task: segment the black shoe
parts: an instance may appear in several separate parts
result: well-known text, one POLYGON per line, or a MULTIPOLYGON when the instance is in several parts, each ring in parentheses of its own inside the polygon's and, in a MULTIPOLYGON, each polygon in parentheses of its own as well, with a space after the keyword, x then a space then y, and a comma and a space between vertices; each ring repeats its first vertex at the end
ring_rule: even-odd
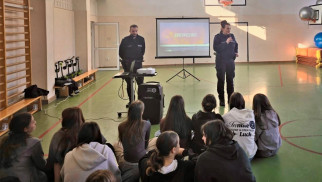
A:
POLYGON ((126 108, 129 108, 129 106, 131 103, 130 101, 127 105, 126 103, 126 108))
POLYGON ((220 106, 225 106, 225 101, 224 100, 220 100, 220 106))

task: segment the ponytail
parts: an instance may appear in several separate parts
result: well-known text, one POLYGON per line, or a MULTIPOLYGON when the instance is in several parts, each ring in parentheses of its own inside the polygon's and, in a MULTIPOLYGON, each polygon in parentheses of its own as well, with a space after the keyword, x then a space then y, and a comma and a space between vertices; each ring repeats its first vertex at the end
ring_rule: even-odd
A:
POLYGON ((146 175, 150 176, 154 173, 158 171, 158 170, 162 168, 164 161, 163 156, 161 156, 159 152, 155 150, 153 150, 151 155, 147 163, 146 175))
POLYGON ((146 175, 150 176, 154 173, 159 171, 158 170, 162 168, 164 164, 164 157, 169 156, 171 150, 179 144, 179 137, 177 133, 173 131, 166 131, 162 133, 161 133, 156 142, 156 144, 157 150, 152 151, 152 152, 147 162, 147 164, 146 175))

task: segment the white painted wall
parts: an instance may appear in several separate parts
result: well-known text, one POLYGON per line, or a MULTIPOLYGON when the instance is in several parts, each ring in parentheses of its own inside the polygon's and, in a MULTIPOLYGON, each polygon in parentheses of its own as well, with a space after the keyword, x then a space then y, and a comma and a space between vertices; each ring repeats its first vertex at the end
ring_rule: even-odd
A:
MULTIPOLYGON (((72 11, 59 8, 54 8, 54 58, 55 62, 67 59, 75 55, 75 31, 74 12, 72 11)), ((67 73, 67 70, 66 72, 63 73, 67 73)))
MULTIPOLYGON (((129 34, 128 30, 131 24, 137 24, 139 27, 139 34, 145 37, 147 48, 145 56, 145 65, 172 64, 179 64, 183 61, 175 59, 167 59, 155 60, 156 28, 155 18, 176 17, 210 17, 211 22, 219 22, 224 19, 226 19, 231 22, 248 22, 249 40, 249 58, 250 62, 274 61, 288 61, 295 60, 295 47, 300 43, 309 46, 314 46, 313 37, 322 30, 322 25, 318 26, 308 26, 308 23, 301 20, 298 18, 299 10, 303 7, 315 4, 316 0, 309 0, 305 1, 299 0, 247 0, 246 6, 233 6, 224 8, 219 6, 204 6, 204 0, 178 0, 174 1, 170 0, 156 1, 140 1, 124 0, 120 1, 106 0, 97 1, 99 22, 119 22, 120 28, 120 39, 129 34)), ((195 62, 200 63, 205 63, 214 62, 214 58, 210 59, 204 59, 200 58, 195 62)), ((239 27, 232 26, 232 33, 239 27)), ((211 43, 214 35, 211 35, 211 43)), ((187 63, 192 62, 188 58, 187 63)), ((237 60, 241 62, 247 60, 237 60)), ((239 39, 244 40, 244 37, 239 39)))

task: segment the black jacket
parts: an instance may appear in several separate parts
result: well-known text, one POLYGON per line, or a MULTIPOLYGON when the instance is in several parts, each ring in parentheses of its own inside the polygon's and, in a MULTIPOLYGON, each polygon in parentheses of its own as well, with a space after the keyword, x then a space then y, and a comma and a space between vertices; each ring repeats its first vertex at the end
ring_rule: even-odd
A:
POLYGON ((248 158, 243 150, 236 141, 232 141, 225 145, 221 145, 217 144, 208 148, 208 149, 199 156, 195 169, 195 181, 198 182, 252 182, 256 181, 256 180, 252 172, 250 162, 248 158))
POLYGON ((145 41, 143 37, 138 35, 137 35, 135 39, 132 35, 129 35, 122 39, 119 49, 119 55, 122 59, 123 60, 127 61, 128 60, 132 61, 134 60, 139 61, 143 61, 143 56, 145 52, 145 41))
POLYGON ((199 111, 199 112, 193 115, 192 118, 192 129, 194 132, 194 136, 192 140, 192 144, 191 147, 195 153, 199 154, 203 152, 205 149, 205 145, 202 139, 203 136, 201 132, 201 126, 207 122, 211 120, 219 119, 223 121, 224 123, 224 121, 221 115, 214 112, 205 112, 199 111))
POLYGON ((213 46, 214 51, 216 51, 216 64, 224 63, 230 61, 234 61, 236 57, 236 53, 238 53, 238 44, 233 34, 230 34, 226 35, 222 33, 222 30, 220 33, 216 35, 214 39, 213 46), (232 37, 233 41, 228 44, 227 45, 226 40, 230 37, 232 37))
POLYGON ((178 164, 177 169, 169 173, 165 174, 164 174, 157 172, 153 173, 151 176, 147 176, 146 173, 147 166, 147 162, 151 153, 151 152, 147 154, 139 161, 139 168, 141 180, 143 182, 193 182, 194 180, 194 172, 195 162, 193 161, 188 161, 178 160, 178 164))

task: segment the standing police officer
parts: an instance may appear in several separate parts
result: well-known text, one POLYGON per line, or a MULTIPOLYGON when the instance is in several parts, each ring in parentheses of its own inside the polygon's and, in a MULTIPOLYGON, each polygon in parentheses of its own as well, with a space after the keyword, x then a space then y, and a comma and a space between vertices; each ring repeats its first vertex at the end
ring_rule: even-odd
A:
POLYGON ((235 39, 234 35, 230 33, 231 28, 229 23, 225 20, 221 21, 221 29, 220 33, 215 36, 213 44, 213 48, 216 53, 216 62, 217 80, 218 78, 217 86, 217 90, 219 97, 220 102, 220 106, 225 106, 224 88, 225 76, 226 75, 228 102, 232 93, 234 92, 234 85, 233 80, 235 76, 235 60, 237 56, 238 58, 238 44, 235 39))
MULTIPOLYGON (((130 35, 123 38, 120 45, 119 50, 119 56, 121 57, 122 61, 121 61, 124 72, 130 72, 131 65, 133 61, 135 62, 133 72, 135 73, 137 69, 138 69, 142 68, 143 56, 145 52, 145 41, 143 37, 139 35, 138 34, 138 26, 136 25, 131 25, 130 28, 130 35)), ((130 78, 126 78, 127 86, 127 91, 130 103, 135 98, 131 98, 131 90, 130 83, 131 79, 130 78)), ((138 85, 142 84, 145 78, 141 77, 135 77, 136 81, 138 85)))

